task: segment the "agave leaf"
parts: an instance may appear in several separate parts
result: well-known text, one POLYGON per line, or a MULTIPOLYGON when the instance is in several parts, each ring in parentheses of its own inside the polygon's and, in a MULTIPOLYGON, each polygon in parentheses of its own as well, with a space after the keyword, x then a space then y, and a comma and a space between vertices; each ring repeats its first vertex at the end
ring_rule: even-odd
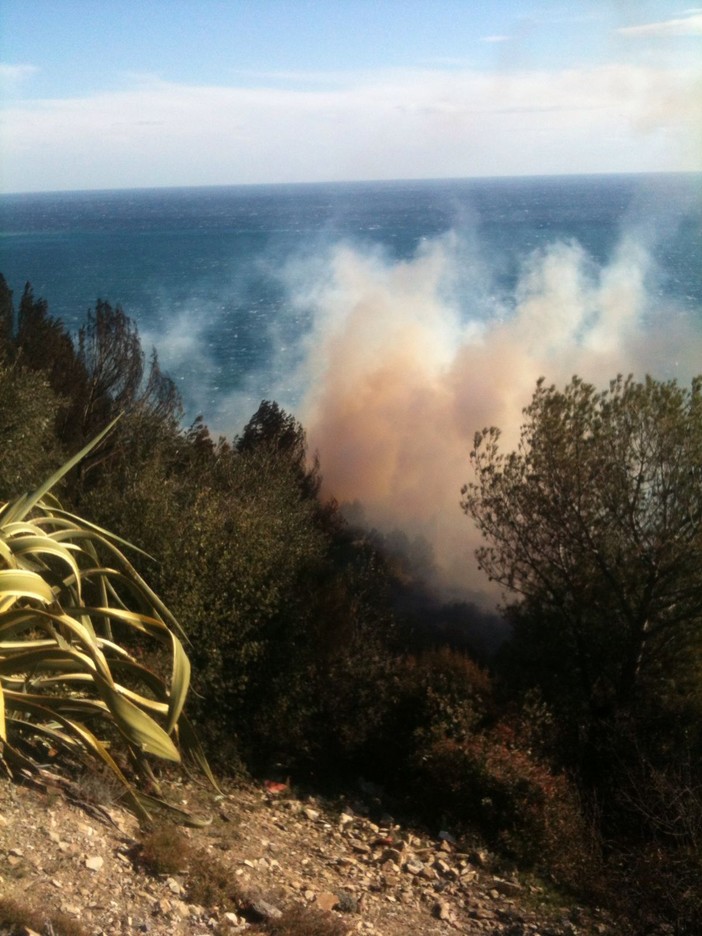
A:
POLYGON ((10 711, 31 713, 46 718, 64 719, 70 713, 89 718, 103 717, 109 717, 110 712, 105 702, 101 699, 90 699, 77 696, 40 694, 23 691, 11 690, 6 687, 5 692, 6 709, 10 711))
POLYGON ((4 525, 2 529, 4 539, 11 543, 18 537, 25 535, 37 535, 40 531, 34 521, 17 521, 15 522, 9 522, 4 525))
MULTIPOLYGON (((189 638, 178 621, 172 613, 123 555, 112 546, 112 551, 116 553, 124 567, 124 571, 119 573, 114 570, 106 569, 83 570, 83 578, 97 574, 105 574, 123 581, 155 610, 178 634, 185 643, 190 643, 189 638)), ((111 544, 105 542, 106 547, 110 548, 111 544)))
POLYGON ((27 598, 51 605, 55 599, 54 592, 41 576, 34 572, 28 570, 14 569, 0 569, 0 613, 7 609, 19 598, 27 598))
POLYGON ((206 817, 198 818, 188 811, 182 808, 170 803, 162 798, 147 794, 140 790, 135 790, 135 794, 139 799, 142 804, 153 808, 165 810, 173 815, 185 824, 197 828, 203 828, 212 824, 212 817, 206 817))
POLYGON ((57 507, 51 509, 51 514, 42 521, 50 523, 62 520, 68 525, 69 521, 73 526, 66 525, 66 529, 74 529, 76 533, 83 537, 94 538, 94 534, 100 538, 129 549, 155 562, 155 558, 139 547, 115 533, 61 508, 57 507))
POLYGON ((4 692, 1 680, 0 682, 0 741, 3 743, 7 741, 7 732, 5 710, 4 692))
POLYGON ((170 633, 168 628, 163 621, 152 616, 119 608, 86 606, 81 609, 71 607, 65 609, 67 613, 73 615, 76 611, 81 610, 90 615, 106 616, 122 622, 129 625, 140 632, 161 640, 166 639, 170 633))
POLYGON ((24 651, 17 649, 9 653, 4 645, 0 646, 0 675, 6 674, 11 675, 30 671, 37 672, 63 670, 71 666, 77 666, 91 678, 90 672, 95 670, 95 666, 91 659, 77 651, 66 652, 63 648, 55 647, 36 647, 27 649, 28 644, 23 644, 24 651))
POLYGON ((180 641, 175 634, 171 633, 173 652, 173 661, 168 718, 166 728, 168 734, 172 733, 181 715, 190 685, 191 665, 180 641))
POLYGON ((25 535, 12 540, 12 551, 16 559, 30 555, 39 557, 51 555, 65 563, 69 568, 75 580, 78 601, 81 601, 81 585, 79 569, 76 561, 69 548, 56 542, 48 536, 25 535))
MULTIPOLYGON (((107 435, 114 422, 36 490, 0 507, 0 764, 42 773, 40 765, 6 740, 8 730, 44 735, 74 753, 82 751, 99 757, 125 786, 136 812, 146 819, 149 797, 139 797, 104 746, 86 725, 85 720, 102 719, 120 730, 131 752, 148 772, 147 754, 178 762, 181 758, 173 738, 183 738, 189 754, 218 788, 193 730, 182 712, 190 682, 190 664, 181 641, 189 641, 177 620, 131 564, 121 549, 136 547, 102 528, 64 510, 50 489, 107 435), (169 645, 173 663, 169 684, 138 662, 112 638, 111 623, 115 621, 169 645), (94 607, 85 607, 81 590, 88 582, 95 597, 94 607), (120 683, 125 676, 133 677, 138 691, 120 683)), ((192 816, 160 800, 152 801, 193 822, 192 816)))
POLYGON ((20 719, 9 716, 7 721, 13 725, 19 731, 29 729, 32 734, 39 734, 46 737, 73 752, 81 744, 80 740, 73 738, 68 734, 59 730, 58 728, 35 722, 29 723, 20 719))
POLYGON ((12 568, 16 567, 16 561, 12 551, 3 539, 0 539, 0 562, 6 567, 12 568))
MULTIPOLYGON (((94 662, 96 669, 108 683, 112 681, 109 667, 103 653, 99 649, 94 635, 76 619, 68 614, 49 612, 42 609, 35 609, 37 620, 56 624, 63 628, 73 639, 77 641, 94 662)), ((61 634, 55 632, 55 640, 65 648, 69 648, 72 646, 64 639, 61 644, 61 634)))
POLYGON ((152 817, 143 804, 138 793, 123 773, 106 748, 85 726, 71 722, 72 729, 83 738, 85 745, 103 761, 124 787, 137 815, 145 821, 149 821, 152 817))
POLYGON ((96 674, 96 684, 101 697, 105 702, 114 718, 117 726, 129 742, 142 752, 155 755, 167 761, 180 762, 180 755, 171 738, 152 718, 125 697, 111 684, 96 674))
POLYGON ((212 772, 196 732, 187 716, 183 713, 179 721, 178 732, 179 739, 183 752, 195 762, 205 775, 220 795, 222 792, 212 772))

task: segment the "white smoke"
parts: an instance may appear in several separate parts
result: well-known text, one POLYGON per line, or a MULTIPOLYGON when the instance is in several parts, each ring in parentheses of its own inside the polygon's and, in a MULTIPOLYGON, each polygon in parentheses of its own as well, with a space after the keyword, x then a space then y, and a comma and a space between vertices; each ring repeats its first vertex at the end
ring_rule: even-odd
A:
POLYGON ((297 414, 307 430, 311 448, 320 454, 326 490, 342 502, 361 501, 368 521, 382 529, 398 528, 431 541, 446 584, 464 586, 474 599, 486 586, 472 559, 478 535, 459 507, 461 485, 470 479, 469 453, 475 431, 492 424, 502 428, 505 448, 516 444, 523 406, 528 405, 538 377, 562 386, 575 374, 600 387, 620 373, 686 381, 702 367, 702 335, 671 302, 656 296, 655 268, 640 238, 624 235, 608 264, 599 267, 576 242, 556 242, 524 259, 513 296, 490 295, 488 272, 461 238, 452 234, 422 245, 410 261, 392 261, 380 251, 337 245, 326 258, 325 270, 293 267, 287 273, 296 305, 312 310, 312 328, 306 339, 304 367, 297 379, 307 388, 297 414))

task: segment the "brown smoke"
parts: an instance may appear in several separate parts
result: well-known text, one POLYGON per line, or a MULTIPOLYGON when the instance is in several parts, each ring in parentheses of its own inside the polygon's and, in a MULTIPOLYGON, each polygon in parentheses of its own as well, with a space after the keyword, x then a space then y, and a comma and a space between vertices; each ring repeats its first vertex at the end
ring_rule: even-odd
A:
MULTIPOLYGON (((304 299, 315 307, 315 322, 306 363, 310 389, 299 412, 313 450, 319 451, 327 491, 342 502, 360 500, 370 523, 382 529, 401 528, 410 535, 424 535, 433 545, 445 585, 463 587, 467 596, 495 602, 472 556, 479 536, 459 506, 461 485, 470 479, 469 453, 475 431, 491 424, 502 428, 505 448, 515 446, 523 407, 528 404, 538 377, 562 386, 575 374, 601 387, 620 372, 686 381, 700 368, 702 338, 671 305, 652 308, 647 280, 651 273, 647 252, 632 239, 624 239, 610 264, 598 269, 576 243, 556 243, 526 261, 511 303, 494 302, 472 318, 461 310, 451 290, 458 281, 460 254, 450 236, 424 246, 411 261, 394 262, 344 246, 333 250, 327 280, 304 299)), ((467 291, 465 275, 461 281, 463 310, 467 291)))

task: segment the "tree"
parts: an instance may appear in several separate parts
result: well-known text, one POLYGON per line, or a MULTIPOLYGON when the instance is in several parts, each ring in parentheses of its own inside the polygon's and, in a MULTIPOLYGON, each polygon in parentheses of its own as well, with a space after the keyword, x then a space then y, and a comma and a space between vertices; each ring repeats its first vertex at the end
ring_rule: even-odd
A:
POLYGON ((93 484, 95 468, 104 470, 107 462, 114 466, 125 460, 133 463, 143 452, 178 434, 182 407, 180 396, 173 380, 161 371, 156 352, 152 352, 148 369, 137 325, 121 308, 99 300, 78 333, 77 358, 85 374, 85 391, 73 398, 73 424, 84 438, 89 438, 102 426, 120 414, 124 416, 110 440, 110 444, 94 457, 81 463, 81 489, 89 475, 93 484))
POLYGON ((15 340, 16 353, 21 366, 45 374, 55 393, 66 401, 66 406, 70 409, 69 401, 83 397, 86 391, 85 372, 78 360, 70 334, 60 320, 50 315, 47 300, 35 298, 31 285, 27 282, 22 295, 18 312, 15 340))
POLYGON ((61 404, 43 374, 15 365, 0 364, 0 499, 16 497, 28 490, 34 489, 60 459, 60 448, 54 432, 55 420, 61 404))
POLYGON ((487 541, 476 553, 481 568, 518 598, 510 609, 516 625, 515 639, 552 703, 568 709, 587 746, 593 727, 633 712, 639 706, 669 709, 700 701, 702 646, 702 378, 696 378, 688 391, 671 382, 616 378, 603 393, 575 377, 562 393, 540 381, 526 415, 517 451, 501 454, 498 428, 477 432, 471 458, 477 480, 463 487, 462 509, 473 518, 487 541))
POLYGON ((298 475, 301 495, 307 498, 316 498, 321 486, 321 480, 318 455, 315 455, 309 468, 307 464, 307 444, 305 432, 301 424, 275 402, 264 400, 249 421, 236 441, 237 452, 244 455, 258 452, 265 453, 289 463, 290 468, 298 475))
POLYGON ((13 343, 13 335, 14 311, 12 298, 13 294, 8 285, 3 275, 0 273, 0 358, 4 358, 8 356, 13 343))
POLYGON ((147 377, 145 359, 137 324, 118 306, 114 307, 100 299, 78 332, 78 357, 87 374, 88 382, 83 404, 83 429, 88 435, 108 419, 121 412, 143 415, 148 414, 163 422, 176 423, 181 414, 181 401, 174 382, 160 370, 156 352, 153 351, 147 377))

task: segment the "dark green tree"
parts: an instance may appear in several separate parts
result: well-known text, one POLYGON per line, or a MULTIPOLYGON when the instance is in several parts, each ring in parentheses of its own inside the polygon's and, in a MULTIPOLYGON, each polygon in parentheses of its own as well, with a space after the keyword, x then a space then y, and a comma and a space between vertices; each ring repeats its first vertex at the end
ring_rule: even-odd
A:
POLYGON ((647 710, 658 718, 667 711, 699 713, 701 700, 702 608, 702 379, 695 379, 689 389, 647 378, 641 383, 619 377, 602 393, 575 377, 563 392, 540 381, 526 415, 517 450, 503 455, 499 446, 499 430, 490 427, 477 434, 471 457, 476 479, 463 489, 462 509, 474 519, 487 542, 477 552, 479 566, 516 598, 511 608, 521 666, 528 669, 578 737, 581 755, 587 751, 599 726, 647 710))
POLYGON ((284 461, 298 478, 302 495, 306 497, 316 497, 322 484, 317 454, 308 462, 307 440, 303 427, 293 415, 286 412, 276 402, 264 400, 249 421, 236 441, 236 449, 240 454, 266 453, 284 461))
POLYGON ((13 345, 14 331, 14 319, 13 294, 8 285, 3 275, 0 273, 0 359, 7 358, 11 351, 13 345))
POLYGON ((0 364, 0 501, 8 500, 35 488, 47 477, 51 475, 62 456, 54 430, 56 415, 59 409, 59 402, 44 375, 12 364, 0 364))
POLYGON ((61 321, 50 315, 47 300, 35 298, 31 285, 26 283, 19 305, 15 338, 16 351, 21 366, 44 373, 56 393, 66 401, 85 394, 85 373, 77 357, 71 336, 61 321))
MULTIPOLYGON (((85 375, 84 391, 72 397, 73 426, 78 428, 83 439, 89 439, 104 425, 119 415, 123 417, 106 445, 96 454, 81 464, 81 481, 79 488, 82 493, 87 484, 94 484, 96 469, 104 471, 109 462, 112 471, 130 471, 128 463, 137 461, 158 443, 166 443, 178 434, 182 408, 181 399, 174 382, 161 370, 155 349, 147 365, 137 325, 121 308, 99 300, 78 333, 77 359, 85 375)), ((116 475, 112 480, 120 483, 116 475)))

